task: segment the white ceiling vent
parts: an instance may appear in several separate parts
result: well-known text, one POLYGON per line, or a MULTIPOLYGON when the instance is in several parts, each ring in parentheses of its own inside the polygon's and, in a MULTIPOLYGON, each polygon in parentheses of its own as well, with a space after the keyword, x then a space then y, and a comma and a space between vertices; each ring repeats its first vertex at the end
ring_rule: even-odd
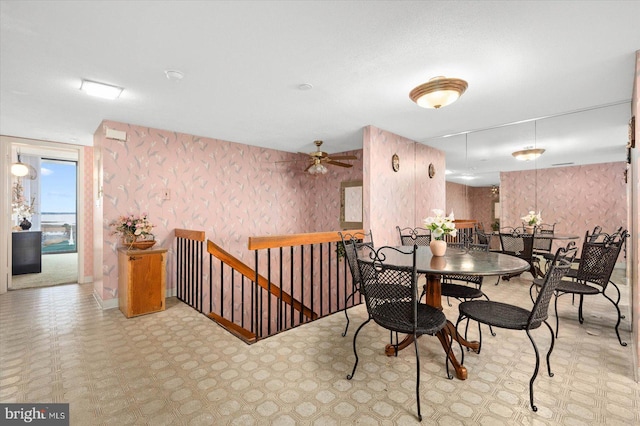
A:
POLYGON ((127 139, 127 135, 125 131, 121 131, 109 128, 105 126, 105 137, 109 139, 119 140, 122 141, 126 141, 127 139))

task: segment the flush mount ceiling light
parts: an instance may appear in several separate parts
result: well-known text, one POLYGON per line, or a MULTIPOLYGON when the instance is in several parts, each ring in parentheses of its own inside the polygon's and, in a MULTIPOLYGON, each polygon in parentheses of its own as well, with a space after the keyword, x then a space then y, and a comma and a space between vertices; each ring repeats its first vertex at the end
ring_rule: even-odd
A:
POLYGON ((88 80, 83 80, 80 89, 89 95, 106 99, 117 99, 123 91, 123 88, 106 84, 88 80))
POLYGON ((524 161, 529 161, 534 160, 541 156, 545 151, 544 149, 537 149, 529 148, 524 150, 513 152, 512 154, 517 160, 524 161))
POLYGON ((439 76, 431 79, 426 83, 420 85, 413 89, 409 95, 412 101, 424 108, 433 108, 437 109, 455 102, 467 89, 468 83, 464 80, 439 76))
POLYGON ((180 71, 176 70, 165 70, 165 74, 168 80, 175 81, 180 81, 184 78, 184 74, 180 71))

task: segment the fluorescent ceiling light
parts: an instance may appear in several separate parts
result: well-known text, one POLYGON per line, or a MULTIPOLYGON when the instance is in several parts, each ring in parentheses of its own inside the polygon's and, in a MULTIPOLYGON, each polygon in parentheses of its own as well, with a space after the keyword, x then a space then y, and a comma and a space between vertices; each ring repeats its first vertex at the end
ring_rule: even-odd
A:
POLYGON ((123 88, 119 87, 96 82, 88 80, 82 80, 81 88, 80 89, 89 95, 106 99, 117 99, 123 91, 123 88))

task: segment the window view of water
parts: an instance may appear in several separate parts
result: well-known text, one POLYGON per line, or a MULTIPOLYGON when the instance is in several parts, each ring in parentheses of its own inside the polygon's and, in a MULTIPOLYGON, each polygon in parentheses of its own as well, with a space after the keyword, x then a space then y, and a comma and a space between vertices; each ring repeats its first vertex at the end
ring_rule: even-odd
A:
POLYGON ((43 158, 41 164, 42 177, 41 181, 40 214, 40 222, 42 233, 42 254, 77 252, 76 239, 77 241, 76 185, 77 163, 73 161, 49 160, 43 158))

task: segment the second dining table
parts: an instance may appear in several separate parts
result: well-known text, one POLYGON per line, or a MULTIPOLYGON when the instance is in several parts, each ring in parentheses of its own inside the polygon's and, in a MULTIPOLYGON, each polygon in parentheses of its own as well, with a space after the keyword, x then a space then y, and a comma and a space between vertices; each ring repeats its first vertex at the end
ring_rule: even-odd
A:
MULTIPOLYGON (((472 251, 450 247, 449 246, 444 256, 433 256, 429 246, 418 246, 416 256, 416 267, 418 274, 426 274, 426 291, 425 302, 429 305, 442 310, 441 295, 441 276, 457 274, 486 276, 493 275, 499 275, 522 272, 529 269, 529 263, 522 259, 501 253, 472 251)), ((479 346, 479 342, 469 342, 458 333, 455 326, 451 321, 447 320, 447 325, 436 335, 455 370, 457 378, 463 380, 467 379, 467 369, 459 363, 451 349, 452 339, 477 352, 479 346)), ((412 266, 412 257, 390 250, 386 254, 385 263, 398 266, 412 266)), ((387 345, 384 352, 389 356, 395 355, 396 351, 405 348, 413 342, 413 335, 408 335, 397 345, 387 345)), ((407 252, 413 248, 409 246, 396 247, 407 252)))

